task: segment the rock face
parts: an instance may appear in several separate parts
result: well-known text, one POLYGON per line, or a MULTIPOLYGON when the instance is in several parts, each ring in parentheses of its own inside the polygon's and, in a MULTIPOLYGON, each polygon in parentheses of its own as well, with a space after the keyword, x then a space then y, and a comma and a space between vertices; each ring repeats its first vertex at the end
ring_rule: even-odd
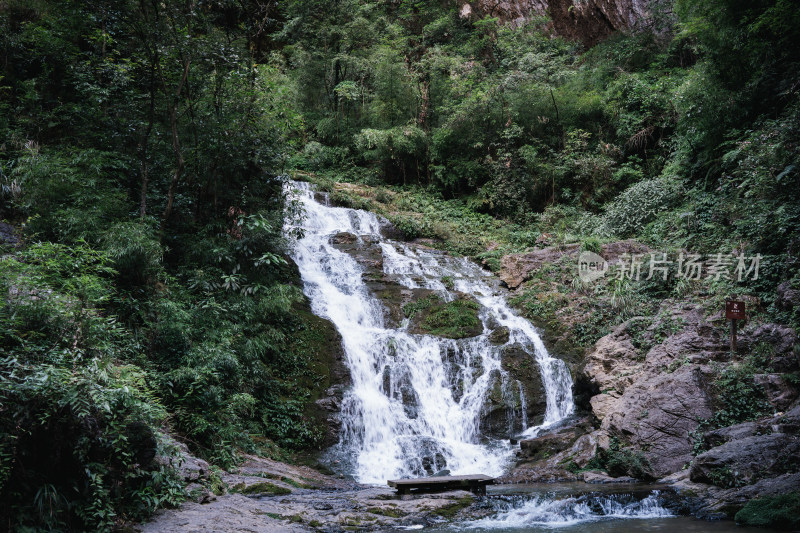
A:
MULTIPOLYGON (((501 269, 499 273, 500 279, 511 289, 516 289, 537 270, 547 263, 554 263, 561 260, 566 256, 573 261, 577 270, 577 261, 580 251, 578 244, 571 244, 564 246, 552 246, 525 253, 505 255, 501 260, 501 269)), ((625 254, 641 254, 649 252, 649 248, 633 240, 625 240, 606 244, 601 247, 600 255, 610 264, 616 263, 625 254)))
POLYGON ((594 350, 587 355, 585 361, 584 372, 600 393, 592 398, 592 406, 596 416, 602 420, 609 412, 608 398, 616 399, 636 379, 636 371, 641 367, 643 362, 634 345, 628 329, 629 324, 625 323, 616 328, 612 333, 600 339, 596 344, 594 350))
POLYGON ((525 416, 528 426, 540 423, 546 410, 546 396, 544 386, 538 366, 532 360, 531 356, 518 345, 513 344, 504 347, 501 357, 501 367, 508 372, 509 376, 520 384, 526 400, 526 409, 525 416))
POLYGON ((590 399, 593 414, 600 420, 602 430, 639 450, 647 462, 652 476, 661 477, 681 469, 692 460, 693 441, 689 434, 698 427, 699 422, 713 414, 712 399, 709 395, 707 381, 711 371, 708 363, 725 357, 725 342, 706 320, 700 308, 688 306, 662 310, 657 320, 643 331, 632 321, 625 323, 597 342, 593 351, 587 355, 583 374, 601 392, 590 399), (660 345, 655 342, 662 329, 671 333, 660 345))
POLYGON ((777 290, 777 297, 776 302, 780 308, 791 309, 800 305, 800 290, 793 288, 790 281, 786 281, 778 285, 777 290))
POLYGON ((499 275, 500 279, 511 289, 515 289, 521 285, 529 276, 532 272, 536 270, 546 263, 553 263, 559 260, 562 256, 566 255, 571 257, 574 256, 577 261, 579 247, 576 243, 562 248, 554 247, 550 247, 523 254, 512 254, 504 256, 501 260, 501 269, 499 275))
POLYGON ((711 402, 702 384, 703 376, 699 367, 683 366, 670 375, 655 375, 639 380, 625 391, 616 404, 617 410, 603 420, 601 427, 615 435, 619 435, 641 450, 649 464, 651 476, 660 477, 681 469, 691 461, 693 445, 690 433, 695 430, 702 419, 708 418, 713 414, 711 402))
MULTIPOLYGON (((689 472, 691 481, 712 484, 725 487, 733 487, 751 484, 759 479, 771 477, 785 473, 787 467, 786 463, 793 461, 797 463, 800 456, 800 437, 781 433, 757 435, 731 440, 696 457, 689 472)), ((790 468, 797 465, 789 465, 790 468)))
MULTIPOLYGON (((744 330, 739 356, 757 354, 769 372, 753 375, 753 383, 760 387, 776 410, 789 410, 775 416, 709 431, 702 435, 702 445, 708 450, 696 457, 692 454, 700 421, 713 417, 715 401, 715 365, 727 366, 732 363, 722 328, 698 306, 664 305, 652 323, 630 320, 599 341, 585 359, 584 378, 599 392, 590 399, 592 411, 600 424, 600 430, 624 446, 627 453, 634 453, 646 460, 648 473, 654 477, 670 476, 665 480, 698 494, 691 511, 707 518, 731 517, 749 499, 756 496, 773 494, 775 484, 783 483, 800 469, 800 407, 797 388, 784 377, 797 368, 794 330, 773 323, 744 330)), ((608 447, 596 446, 609 458, 608 447)))
POLYGON ((4 222, 0 222, 0 244, 17 245, 19 244, 19 238, 15 229, 12 225, 4 222))
POLYGON ((581 41, 588 46, 593 46, 614 32, 632 29, 645 23, 651 16, 650 10, 656 2, 652 0, 584 0, 578 3, 571 0, 518 0, 501 1, 479 0, 462 4, 461 17, 475 15, 497 17, 504 21, 518 26, 535 17, 546 15, 550 17, 553 31, 559 35, 571 40, 581 41))
POLYGON ((691 468, 677 473, 662 481, 673 484, 679 493, 692 492, 695 496, 695 505, 691 510, 697 517, 711 519, 732 518, 745 503, 753 498, 786 494, 800 488, 800 404, 796 404, 789 412, 754 421, 746 422, 708 432, 703 435, 703 443, 709 450, 697 456, 691 468))
POLYGON ((798 341, 797 335, 792 328, 775 324, 763 324, 750 331, 745 331, 742 337, 739 350, 744 353, 755 351, 766 346, 767 366, 775 371, 785 373, 800 370, 800 354, 794 349, 798 341))
POLYGON ((779 411, 787 409, 798 398, 798 390, 789 383, 783 375, 777 374, 758 374, 754 376, 754 381, 756 385, 762 388, 768 401, 779 411))

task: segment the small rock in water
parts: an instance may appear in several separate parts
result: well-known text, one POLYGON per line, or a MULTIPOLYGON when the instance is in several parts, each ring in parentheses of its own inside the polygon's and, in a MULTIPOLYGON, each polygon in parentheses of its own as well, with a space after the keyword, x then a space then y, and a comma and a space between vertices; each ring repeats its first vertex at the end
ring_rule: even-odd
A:
POLYGON ((433 474, 433 477, 443 477, 450 476, 450 470, 448 469, 443 469, 433 474))

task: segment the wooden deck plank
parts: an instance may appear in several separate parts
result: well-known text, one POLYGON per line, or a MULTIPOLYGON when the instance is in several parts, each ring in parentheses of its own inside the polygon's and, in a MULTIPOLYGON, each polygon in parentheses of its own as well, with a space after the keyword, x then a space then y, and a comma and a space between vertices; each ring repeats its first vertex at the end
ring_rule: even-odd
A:
POLYGON ((486 482, 489 484, 494 481, 494 478, 484 475, 465 475, 463 476, 446 476, 391 480, 387 481, 388 485, 394 487, 400 485, 431 484, 439 484, 451 482, 467 481, 482 482, 486 482))
POLYGON ((408 479, 388 480, 387 483, 390 487, 396 488, 399 494, 407 494, 413 489, 432 491, 438 490, 467 489, 477 494, 485 494, 487 485, 494 483, 494 478, 484 475, 467 475, 465 476, 442 476, 408 479))

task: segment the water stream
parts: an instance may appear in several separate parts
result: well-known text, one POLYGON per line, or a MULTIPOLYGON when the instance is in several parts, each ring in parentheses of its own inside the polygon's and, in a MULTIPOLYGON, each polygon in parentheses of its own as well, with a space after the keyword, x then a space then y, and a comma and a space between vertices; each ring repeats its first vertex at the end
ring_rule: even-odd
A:
POLYGON ((418 476, 447 467, 453 475, 482 473, 498 477, 508 465, 513 450, 508 440, 484 432, 488 396, 500 394, 507 405, 507 434, 533 434, 541 427, 556 423, 573 412, 572 380, 564 362, 550 355, 534 327, 509 308, 503 291, 489 274, 471 261, 384 238, 380 232, 384 223, 373 213, 328 205, 326 197, 315 193, 308 183, 291 182, 292 196, 301 203, 306 215, 300 225, 303 236, 296 241, 292 254, 301 274, 305 292, 315 313, 331 320, 341 334, 352 383, 343 400, 341 442, 328 455, 338 468, 363 483, 385 484, 387 479, 418 476), (382 281, 398 285, 405 290, 429 289, 448 302, 466 293, 479 302, 483 331, 477 336, 456 340, 409 332, 407 319, 396 323, 387 319, 387 308, 366 283, 367 268, 335 245, 335 236, 346 233, 357 246, 379 248, 377 261, 382 281), (502 351, 511 347, 523 350, 539 370, 546 407, 536 426, 525 414, 529 404, 542 398, 526 398, 523 385, 502 366, 502 351), (507 328, 508 338, 501 344, 491 342, 490 334, 500 328, 507 328))

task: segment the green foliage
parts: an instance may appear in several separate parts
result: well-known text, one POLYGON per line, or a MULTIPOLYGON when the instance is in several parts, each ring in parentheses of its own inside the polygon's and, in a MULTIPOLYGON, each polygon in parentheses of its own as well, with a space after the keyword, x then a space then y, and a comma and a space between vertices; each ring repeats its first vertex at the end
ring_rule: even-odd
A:
POLYGON ((148 224, 144 222, 121 222, 112 226, 104 233, 102 244, 109 257, 118 276, 118 282, 122 287, 131 288, 142 288, 153 283, 163 276, 163 249, 158 239, 152 223, 148 224))
POLYGON ((419 160, 424 157, 425 143, 425 132, 413 125, 409 125, 385 130, 371 129, 364 129, 354 137, 354 145, 364 159, 382 161, 386 175, 389 181, 394 181, 396 176, 400 176, 404 185, 408 180, 408 174, 413 172, 414 180, 417 181, 420 173, 419 160))
MULTIPOLYGON (((302 137, 304 126, 293 106, 296 90, 283 71, 286 62, 267 51, 262 9, 251 2, 208 5, 200 9, 178 1, 93 3, 11 0, 0 11, 0 189, 0 217, 21 230, 21 247, 3 246, 0 263, 0 434, 0 495, 5 503, 0 518, 8 527, 59 530, 106 530, 148 517, 155 509, 180 502, 183 483, 152 457, 171 454, 160 442, 162 428, 189 442, 193 451, 219 464, 233 465, 240 450, 273 454, 279 445, 293 450, 318 446, 322 435, 310 406, 325 383, 323 359, 334 345, 329 329, 308 311, 294 272, 284 257, 283 216, 292 214, 292 205, 284 211, 282 167, 302 137)), ((344 149, 319 150, 307 149, 308 166, 339 165, 347 153, 344 149)), ((354 93, 343 86, 338 93, 351 101, 354 93)))
POLYGON ((656 179, 637 183, 626 190, 613 202, 607 208, 604 217, 606 229, 609 233, 623 237, 628 237, 640 231, 674 200, 676 194, 674 185, 663 179, 656 179))
POLYGON ((119 189, 118 174, 126 172, 128 163, 117 154, 95 150, 80 150, 73 154, 63 151, 46 151, 30 144, 26 155, 17 160, 13 174, 20 188, 19 199, 16 205, 23 215, 32 215, 27 224, 29 231, 45 239, 72 241, 95 238, 103 231, 105 222, 125 216, 124 191, 119 189))
POLYGON ((735 518, 736 522, 743 525, 752 526, 777 528, 789 530, 795 529, 800 526, 800 492, 790 492, 792 493, 768 497, 757 498, 747 502, 741 510, 736 513, 735 518))
POLYGON ((703 451, 700 437, 702 432, 711 430, 755 419, 768 413, 771 407, 764 394, 763 389, 755 384, 753 375, 759 371, 751 360, 722 367, 715 367, 716 378, 713 384, 717 406, 714 414, 711 418, 702 421, 696 434, 695 452, 699 453, 703 451))
POLYGON ((184 497, 181 484, 172 471, 154 461, 156 453, 170 454, 159 442, 158 428, 166 414, 148 383, 147 373, 137 365, 117 363, 117 359, 134 359, 136 345, 125 338, 127 333, 114 319, 103 314, 100 306, 107 305, 115 271, 110 268, 108 256, 83 244, 72 246, 38 243, 0 261, 0 286, 8 296, 0 311, 2 358, 0 365, 0 428, 3 443, 0 458, 0 490, 8 503, 1 520, 23 526, 109 530, 121 520, 137 520, 149 516, 156 508, 177 504, 184 497))
POLYGON ((617 438, 612 437, 608 450, 603 451, 601 455, 602 464, 607 472, 613 476, 627 475, 642 480, 650 480, 653 478, 650 466, 645 456, 640 452, 628 447, 623 446, 617 438))
POLYGON ((602 240, 596 237, 591 237, 591 236, 584 239, 581 244, 581 250, 588 251, 599 254, 602 250, 602 240))
POLYGON ((710 480, 713 485, 725 488, 733 488, 740 487, 747 485, 748 481, 742 477, 738 475, 738 472, 734 471, 728 466, 724 466, 710 469, 709 476, 710 480))
POLYGON ((428 310, 433 306, 442 303, 441 299, 437 294, 433 293, 425 297, 409 303, 403 306, 402 309, 403 313, 406 318, 413 318, 417 313, 428 310))

